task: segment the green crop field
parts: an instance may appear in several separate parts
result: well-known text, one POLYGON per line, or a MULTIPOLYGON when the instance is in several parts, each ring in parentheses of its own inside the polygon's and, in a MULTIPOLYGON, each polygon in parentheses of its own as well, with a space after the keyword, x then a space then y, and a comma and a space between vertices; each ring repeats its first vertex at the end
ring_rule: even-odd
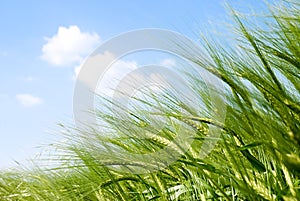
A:
MULTIPOLYGON (((226 117, 223 123, 209 113, 217 109, 207 94, 209 87, 195 74, 187 70, 182 72, 193 91, 203 102, 201 110, 166 91, 158 96, 150 91, 145 91, 146 101, 137 98, 137 105, 132 107, 127 113, 116 117, 108 106, 115 103, 107 98, 99 97, 99 108, 108 107, 104 110, 98 110, 96 114, 105 129, 95 129, 91 124, 84 129, 77 129, 71 125, 63 125, 65 142, 52 145, 57 151, 49 160, 60 165, 51 168, 37 167, 20 169, 0 173, 0 200, 6 201, 41 200, 97 200, 101 201, 124 200, 173 200, 278 200, 293 201, 300 200, 300 3, 296 1, 287 1, 276 6, 270 5, 269 13, 263 16, 246 16, 230 9, 234 22, 232 30, 235 38, 231 46, 216 42, 213 37, 204 37, 202 46, 210 58, 203 58, 196 55, 185 55, 185 58, 214 75, 224 84, 225 90, 212 89, 222 97, 226 111, 226 117), (170 157, 179 155, 179 159, 163 168, 153 171, 156 167, 164 167, 164 160, 138 160, 129 156, 154 152, 169 145, 170 157), (173 141, 182 132, 193 140, 188 151, 183 151, 182 145, 173 141), (209 140, 216 140, 217 142, 213 150, 204 158, 199 155, 203 142, 209 140), (220 135, 215 138, 208 134, 208 129, 220 129, 220 135), (141 103, 158 112, 154 115, 148 110, 142 110, 141 103), (136 169, 142 172, 137 174, 136 169)), ((183 51, 187 47, 180 41, 173 41, 183 51)))

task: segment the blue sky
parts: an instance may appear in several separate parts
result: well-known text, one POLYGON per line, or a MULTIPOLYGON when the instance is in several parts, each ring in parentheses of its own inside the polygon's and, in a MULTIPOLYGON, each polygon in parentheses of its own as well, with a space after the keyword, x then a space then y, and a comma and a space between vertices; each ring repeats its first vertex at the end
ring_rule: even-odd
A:
MULTIPOLYGON (((181 1, 173 1, 169 0, 163 1, 115 1, 54 1, 10 1, 2 2, 0 8, 0 66, 1 70, 0 83, 0 168, 15 166, 15 160, 23 163, 26 159, 34 157, 40 150, 38 146, 52 142, 56 138, 54 134, 60 130, 56 123, 72 123, 72 98, 74 86, 75 70, 89 53, 100 44, 116 35, 135 29, 150 28, 160 28, 174 30, 194 39, 198 38, 196 33, 211 26, 223 31, 225 27, 224 22, 228 22, 229 17, 225 8, 223 0, 181 1)), ((262 8, 262 1, 245 5, 245 1, 233 1, 236 7, 245 11, 249 11, 247 6, 251 6, 253 10, 260 12, 262 8)))

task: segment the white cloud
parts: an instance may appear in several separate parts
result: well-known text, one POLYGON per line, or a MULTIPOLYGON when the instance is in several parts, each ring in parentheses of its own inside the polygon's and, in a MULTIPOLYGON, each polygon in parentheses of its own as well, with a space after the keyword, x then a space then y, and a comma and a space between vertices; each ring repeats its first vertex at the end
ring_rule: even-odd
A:
POLYGON ((81 63, 75 67, 74 68, 74 74, 72 78, 74 80, 76 80, 80 71, 82 67, 83 63, 81 63))
POLYGON ((129 73, 137 69, 139 67, 138 66, 137 62, 133 61, 129 61, 119 60, 113 64, 109 70, 105 72, 105 74, 98 84, 97 93, 103 94, 111 97, 114 93, 114 91, 122 79, 129 73))
POLYGON ((59 27, 57 33, 53 36, 49 38, 46 38, 47 43, 42 47, 42 54, 41 58, 46 61, 55 66, 66 66, 71 65, 77 63, 77 64, 82 62, 84 57, 88 54, 100 43, 100 39, 99 35, 95 33, 83 32, 76 26, 70 26, 68 27, 59 27))
POLYGON ((82 80, 80 80, 88 86, 93 86, 93 84, 89 83, 90 80, 94 80, 94 77, 92 76, 98 76, 99 72, 102 68, 99 67, 99 64, 102 64, 102 66, 108 66, 112 63, 111 62, 115 60, 115 56, 111 53, 107 51, 106 51, 102 54, 97 54, 89 57, 84 61, 83 61, 78 65, 74 68, 74 73, 76 74, 72 77, 76 79, 83 65, 88 66, 88 70, 89 70, 88 74, 85 76, 81 77, 82 80))
POLYGON ((75 74, 74 78, 78 78, 77 77, 80 71, 81 70, 82 64, 79 65, 74 68, 74 72, 75 74))
POLYGON ((175 60, 171 59, 167 59, 163 60, 160 64, 161 66, 168 67, 172 67, 176 65, 176 64, 175 60))
POLYGON ((119 60, 117 61, 116 61, 106 73, 106 76, 114 79, 119 79, 126 74, 131 72, 137 69, 138 67, 137 62, 135 61, 131 61, 119 60))
POLYGON ((17 93, 16 98, 19 102, 19 103, 25 107, 31 107, 35 105, 41 104, 43 102, 41 98, 34 96, 30 94, 18 94, 17 93))
POLYGON ((31 82, 35 80, 35 77, 28 75, 30 76, 24 76, 19 79, 22 81, 27 82, 31 82))
MULTIPOLYGON (((85 84, 85 86, 91 86, 91 91, 96 83, 90 83, 91 80, 98 79, 97 77, 100 73, 99 63, 105 66, 109 66, 109 68, 103 75, 99 81, 96 89, 96 93, 99 94, 111 97, 115 94, 116 90, 125 90, 124 87, 130 92, 131 86, 153 84, 153 86, 146 86, 151 88, 155 92, 162 92, 163 88, 168 88, 170 87, 164 76, 163 76, 158 73, 152 73, 145 75, 141 72, 135 72, 138 68, 138 63, 133 60, 124 60, 120 59, 111 64, 111 62, 115 60, 115 55, 109 52, 105 52, 104 54, 98 54, 93 56, 89 58, 84 62, 74 68, 74 74, 73 79, 76 79, 83 65, 83 64, 89 67, 89 72, 80 75, 79 81, 85 84), (120 83, 121 80, 124 84, 120 87, 123 89, 117 88, 120 83), (125 80, 125 76, 128 76, 125 80)), ((160 65, 167 67, 176 66, 176 61, 172 59, 165 59, 160 62, 160 65)))

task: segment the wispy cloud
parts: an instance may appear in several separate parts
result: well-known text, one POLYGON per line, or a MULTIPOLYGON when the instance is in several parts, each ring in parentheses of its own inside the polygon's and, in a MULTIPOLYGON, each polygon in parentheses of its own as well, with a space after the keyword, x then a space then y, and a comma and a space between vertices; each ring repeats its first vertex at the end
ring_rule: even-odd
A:
POLYGON ((43 102, 41 98, 34 96, 30 94, 18 94, 17 93, 16 98, 19 102, 19 103, 25 107, 31 107, 37 105, 42 104, 42 102, 43 102))
POLYGON ((21 81, 26 82, 31 82, 35 80, 36 78, 32 76, 28 75, 30 76, 24 76, 20 78, 21 81))
POLYGON ((85 61, 80 62, 74 69, 74 74, 73 78, 76 79, 80 71, 84 64, 85 65, 92 67, 90 69, 91 72, 89 73, 93 74, 96 73, 94 68, 93 67, 97 66, 97 72, 98 70, 98 64, 100 63, 104 63, 109 62, 110 64, 110 61, 115 59, 115 56, 111 53, 107 51, 103 54, 100 54, 94 55, 90 57, 85 61))
POLYGON ((172 59, 164 59, 164 60, 160 62, 160 64, 161 66, 170 67, 176 66, 176 61, 172 59))
POLYGON ((98 34, 86 32, 82 32, 79 27, 75 26, 70 26, 68 27, 59 27, 57 33, 53 36, 49 38, 45 38, 47 43, 43 45, 42 50, 42 54, 41 58, 49 63, 54 66, 60 66, 77 65, 82 62, 83 58, 93 50, 100 42, 100 38, 98 34))
POLYGON ((132 72, 138 68, 138 65, 136 61, 117 60, 105 73, 105 74, 100 81, 97 89, 97 93, 103 94, 112 97, 114 93, 114 89, 116 89, 121 80, 125 79, 124 78, 127 74, 132 72))

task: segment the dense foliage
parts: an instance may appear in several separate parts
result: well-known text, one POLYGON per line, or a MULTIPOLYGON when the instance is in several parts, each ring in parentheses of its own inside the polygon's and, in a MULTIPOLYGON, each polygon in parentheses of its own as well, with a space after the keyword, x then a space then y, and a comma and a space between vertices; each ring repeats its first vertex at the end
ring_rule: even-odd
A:
MULTIPOLYGON (((189 71, 183 72, 195 93, 203 102, 201 111, 188 103, 177 99, 174 94, 166 93, 158 97, 151 93, 145 94, 152 100, 144 103, 158 111, 156 115, 151 114, 137 106, 132 108, 127 115, 115 117, 109 110, 99 110, 97 116, 107 128, 102 130, 90 128, 79 130, 66 127, 65 142, 55 144, 59 154, 50 160, 59 160, 60 166, 52 169, 36 168, 35 169, 6 172, 0 173, 0 200, 127 200, 296 200, 300 200, 300 41, 300 4, 296 2, 286 2, 279 6, 272 8, 268 17, 260 17, 259 27, 254 25, 234 11, 236 41, 233 47, 223 46, 209 39, 203 45, 211 58, 204 58, 193 55, 184 57, 222 80, 226 90, 222 92, 213 88, 224 97, 226 112, 225 122, 220 122, 209 113, 214 110, 211 100, 207 95, 208 86, 195 74, 189 71), (126 158, 126 153, 149 153, 171 144, 173 139, 178 135, 178 127, 183 128, 194 140, 189 150, 183 154, 180 145, 173 143, 172 148, 173 153, 182 154, 181 157, 168 167, 158 171, 147 171, 150 167, 159 165, 160 161, 136 161, 131 158, 126 158), (214 126, 222 130, 215 147, 207 157, 201 159, 198 154, 203 141, 213 137, 207 134, 214 126), (131 173, 132 168, 137 166, 147 172, 142 174, 131 173), (165 126, 157 128, 159 121, 164 121, 165 126), (141 139, 141 133, 148 135, 141 139), (129 171, 120 171, 125 168, 129 171)), ((103 99, 100 104, 106 105, 115 104, 108 99, 103 99)), ((177 43, 184 49, 184 44, 177 43)))

